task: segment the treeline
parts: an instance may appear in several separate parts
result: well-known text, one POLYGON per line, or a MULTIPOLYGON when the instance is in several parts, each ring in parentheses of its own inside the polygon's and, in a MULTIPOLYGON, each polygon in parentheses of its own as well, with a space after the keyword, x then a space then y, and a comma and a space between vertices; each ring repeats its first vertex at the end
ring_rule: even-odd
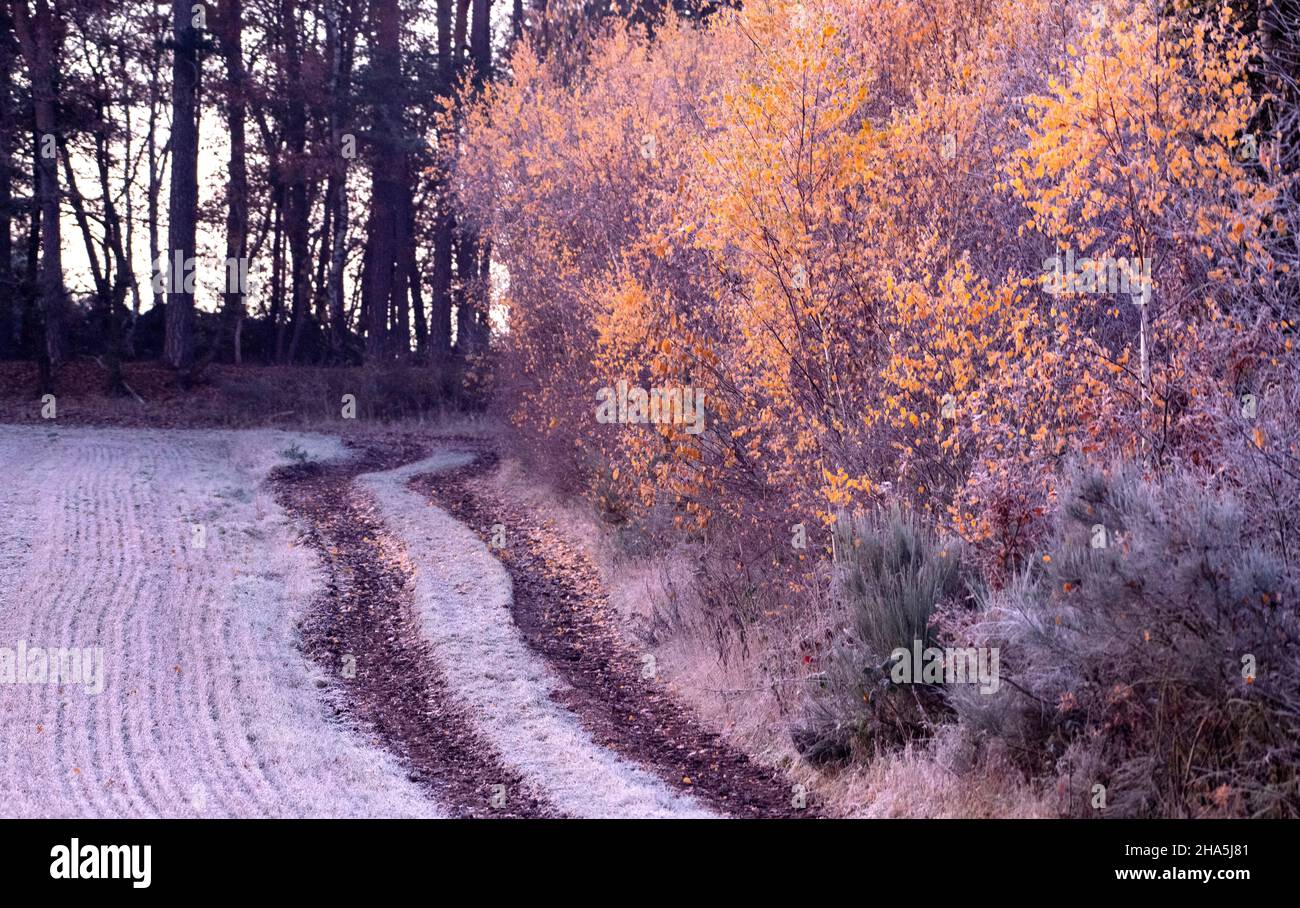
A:
POLYGON ((490 0, 179 0, 170 3, 104 0, 8 0, 0 9, 0 358, 38 358, 45 386, 66 359, 87 353, 103 357, 115 385, 122 359, 159 357, 189 380, 210 361, 333 364, 424 362, 437 366, 488 348, 492 246, 453 206, 449 169, 457 153, 460 107, 501 75, 510 49, 526 32, 537 46, 568 54, 592 24, 612 15, 650 24, 664 14, 664 2, 495 4, 490 0), (203 306, 205 286, 220 285, 203 306))

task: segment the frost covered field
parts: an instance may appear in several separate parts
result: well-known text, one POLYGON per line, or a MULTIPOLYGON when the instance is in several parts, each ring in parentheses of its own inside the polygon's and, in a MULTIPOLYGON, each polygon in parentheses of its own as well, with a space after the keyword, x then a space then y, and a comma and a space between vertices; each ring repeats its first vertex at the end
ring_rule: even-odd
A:
POLYGON ((334 722, 319 686, 319 670, 297 650, 296 624, 319 588, 318 564, 309 549, 294 546, 294 530, 261 481, 290 451, 321 459, 342 455, 341 445, 327 437, 272 431, 181 431, 0 426, 0 460, 7 480, 0 488, 0 814, 13 817, 256 816, 432 816, 438 811, 385 752, 334 722), (75 666, 50 654, 61 647, 87 656, 75 666))

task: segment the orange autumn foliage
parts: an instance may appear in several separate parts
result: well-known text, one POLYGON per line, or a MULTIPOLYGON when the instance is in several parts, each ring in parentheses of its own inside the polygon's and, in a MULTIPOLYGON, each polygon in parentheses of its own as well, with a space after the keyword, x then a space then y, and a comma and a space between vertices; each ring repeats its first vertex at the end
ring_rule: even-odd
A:
POLYGON ((695 533, 715 525, 829 523, 842 511, 891 497, 906 499, 964 536, 998 569, 1011 567, 1053 500, 1059 466, 1070 457, 1211 457, 1214 415, 1237 401, 1241 374, 1223 363, 1243 337, 1279 352, 1252 375, 1290 366, 1282 325, 1243 319, 1237 286, 1260 285, 1284 268, 1268 251, 1285 177, 1269 164, 1267 139, 1248 170, 1237 152, 1258 103, 1247 82, 1252 40, 1227 16, 1205 19, 1139 2, 1057 3, 1042 0, 799 2, 769 0, 718 13, 704 26, 669 19, 652 37, 614 25, 592 43, 580 72, 521 43, 510 61, 511 80, 490 87, 465 116, 456 183, 460 202, 488 237, 509 280, 502 296, 509 324, 496 382, 519 437, 555 470, 619 502, 619 512, 658 509, 695 533), (1135 256, 1153 262, 1147 327, 1127 296, 1047 292, 1043 261, 1069 246, 1083 256, 1135 256), (640 387, 692 387, 705 392, 706 429, 694 435, 680 425, 598 425, 595 394, 621 380, 640 387))

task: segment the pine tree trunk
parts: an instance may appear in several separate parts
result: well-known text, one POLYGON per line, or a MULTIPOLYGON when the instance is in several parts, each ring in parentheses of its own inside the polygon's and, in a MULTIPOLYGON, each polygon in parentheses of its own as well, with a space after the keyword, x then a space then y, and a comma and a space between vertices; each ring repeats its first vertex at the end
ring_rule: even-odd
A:
POLYGON ((172 164, 170 185, 168 255, 170 277, 165 325, 164 360, 175 370, 188 370, 193 365, 194 355, 193 345, 194 296, 192 285, 187 290, 186 275, 174 273, 177 260, 189 266, 196 254, 196 226, 198 195, 197 175, 198 155, 198 91, 200 80, 198 46, 199 35, 192 23, 191 3, 186 0, 173 0, 173 33, 172 164))
POLYGON ((406 213, 411 193, 407 155, 404 146, 405 94, 401 66, 401 13, 398 0, 374 0, 371 7, 375 40, 375 115, 371 214, 368 231, 366 299, 367 321, 366 359, 372 363, 383 362, 396 350, 409 345, 409 333, 390 343, 389 318, 405 310, 406 278, 400 267, 403 258, 402 245, 411 242, 406 235, 406 213))
MULTIPOLYGON (((451 352, 452 277, 453 269, 453 218, 448 194, 447 153, 455 141, 454 129, 444 127, 439 137, 438 175, 435 181, 431 204, 433 213, 433 233, 429 342, 430 362, 440 366, 451 352)), ((439 61, 439 93, 448 105, 452 103, 456 57, 454 51, 452 28, 454 0, 437 0, 436 13, 439 61)))
POLYGON ((304 162, 306 142, 306 106, 302 76, 302 58, 298 32, 299 24, 295 0, 282 0, 281 25, 284 36, 285 70, 289 100, 285 122, 288 191, 286 221, 290 262, 290 339, 286 350, 282 333, 279 340, 277 354, 281 362, 294 362, 302 338, 306 319, 310 274, 309 245, 309 219, 311 215, 304 162))
POLYGON ((152 61, 149 110, 147 133, 147 157, 148 179, 146 214, 148 229, 150 264, 150 307, 159 305, 165 299, 159 289, 159 264, 160 250, 159 227, 159 198, 161 187, 163 161, 159 155, 157 121, 161 95, 160 82, 161 58, 157 51, 152 61))
POLYGON ((223 33, 222 48, 227 74, 227 114, 230 146, 227 189, 226 260, 235 263, 236 271, 227 273, 223 309, 223 330, 230 336, 234 364, 241 365, 242 353, 237 339, 244 315, 246 289, 240 279, 246 272, 238 266, 246 261, 247 252, 248 216, 248 184, 246 150, 246 77, 242 49, 243 0, 224 0, 222 14, 223 33))
POLYGON ((58 123, 55 81, 55 27, 53 13, 46 0, 35 0, 34 15, 29 17, 26 0, 12 3, 14 29, 27 63, 32 91, 37 135, 35 167, 41 214, 40 236, 41 256, 38 281, 40 314, 44 325, 43 371, 48 375, 64 358, 64 326, 66 301, 62 275, 59 185, 57 170, 58 123))
MULTIPOLYGON (((482 243, 476 230, 468 225, 462 225, 462 250, 457 262, 461 293, 460 303, 461 312, 458 318, 458 347, 467 354, 485 351, 489 344, 488 309, 490 262, 490 244, 482 243)), ((491 30, 491 0, 473 0, 473 19, 470 38, 470 53, 475 89, 480 89, 492 76, 491 30)))
POLYGON ((330 59, 330 141, 334 158, 327 190, 327 204, 332 212, 332 240, 330 249, 327 288, 330 359, 335 363, 343 362, 347 328, 344 306, 344 271, 346 263, 346 237, 349 224, 349 210, 347 192, 347 160, 344 156, 343 139, 343 108, 345 87, 350 74, 350 54, 344 55, 343 28, 350 23, 344 21, 344 0, 328 0, 326 7, 326 30, 330 59))
POLYGON ((0 360, 13 354, 14 328, 17 323, 20 304, 13 268, 11 231, 12 221, 12 184, 11 157, 16 130, 14 117, 16 112, 11 104, 12 74, 16 63, 10 51, 11 23, 6 11, 0 6, 0 360))

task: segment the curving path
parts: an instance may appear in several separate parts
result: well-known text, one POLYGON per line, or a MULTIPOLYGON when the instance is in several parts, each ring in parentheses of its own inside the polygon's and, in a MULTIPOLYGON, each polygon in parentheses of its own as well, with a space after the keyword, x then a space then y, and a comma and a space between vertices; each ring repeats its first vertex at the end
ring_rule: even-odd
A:
POLYGON ((715 816, 692 796, 670 788, 651 773, 596 743, 575 715, 560 705, 566 686, 530 648, 511 615, 511 578, 475 533, 407 486, 415 475, 466 465, 473 457, 457 453, 444 453, 394 469, 361 477, 358 483, 373 497, 389 531, 402 542, 413 569, 416 608, 422 630, 457 697, 466 704, 475 724, 507 763, 559 810, 569 816, 623 818, 700 817, 715 816))
POLYGON ((424 439, 399 433, 375 433, 350 449, 325 436, 271 431, 91 429, 54 425, 0 428, 0 813, 20 817, 646 817, 793 816, 785 782, 706 731, 657 684, 640 677, 638 657, 621 642, 593 569, 538 516, 473 486, 474 455, 441 449, 430 458, 424 439), (22 683, 13 659, 22 648, 77 647, 102 652, 102 675, 61 683, 22 683), (491 550, 482 539, 497 518, 508 524, 512 542, 506 551, 491 550))

